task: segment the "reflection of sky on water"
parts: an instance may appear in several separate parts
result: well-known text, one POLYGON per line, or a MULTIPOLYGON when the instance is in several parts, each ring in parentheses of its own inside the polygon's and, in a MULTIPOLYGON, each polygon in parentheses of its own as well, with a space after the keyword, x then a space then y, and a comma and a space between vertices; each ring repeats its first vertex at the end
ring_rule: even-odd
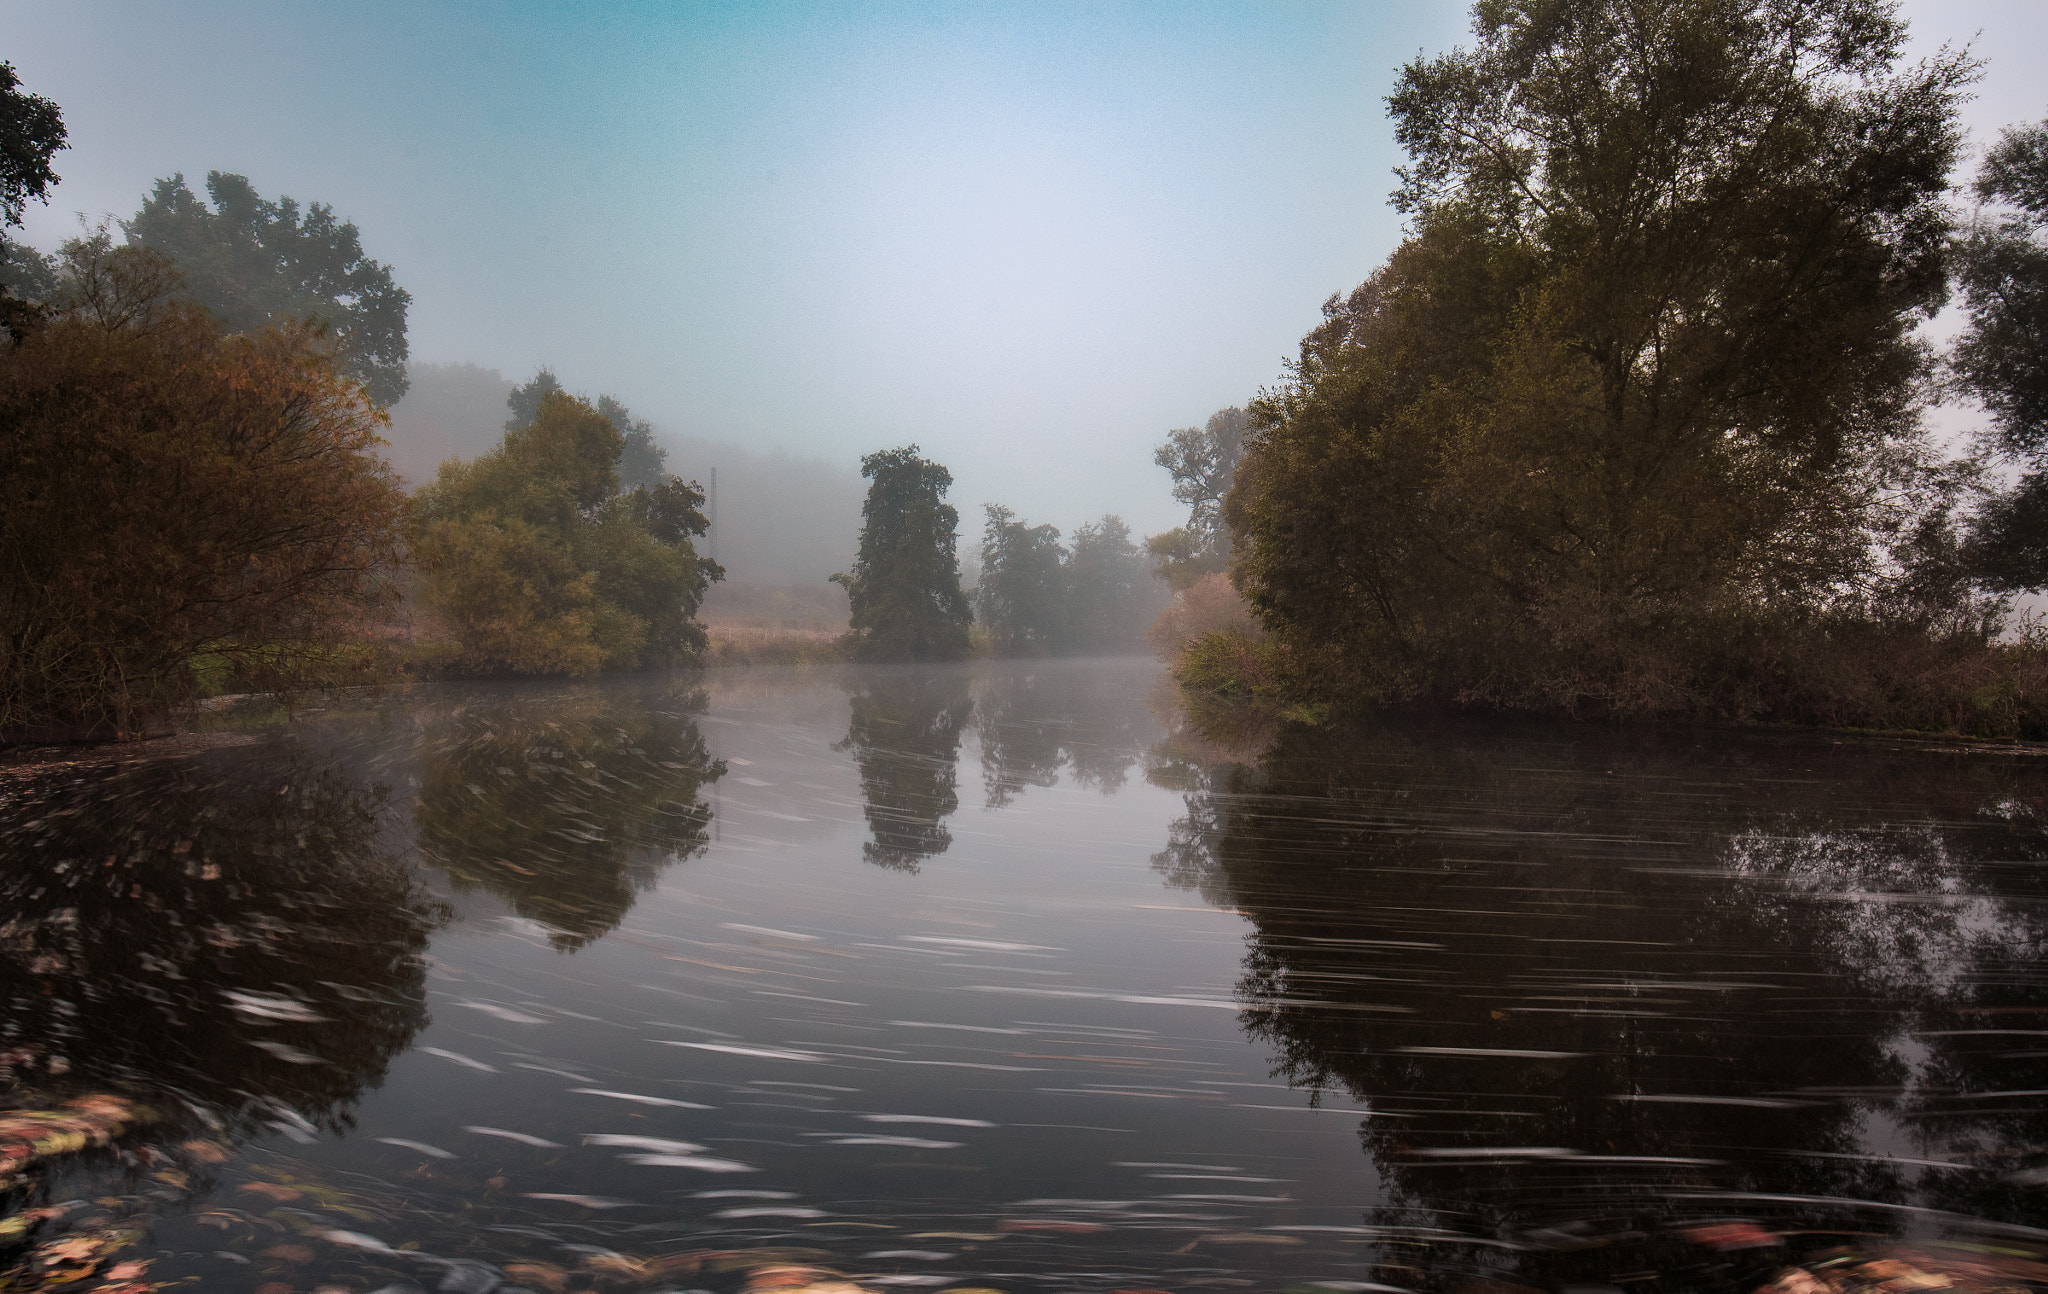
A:
MULTIPOLYGON (((702 683, 436 689, 308 723, 293 742, 200 756, 187 771, 109 774, 123 809, 54 828, 71 855, 175 877, 201 853, 241 880, 95 891, 91 958, 49 963, 70 903, 9 873, 8 1038, 69 1029, 73 1074, 16 1073, 39 1088, 116 1085, 213 1109, 266 1109, 155 1230, 168 1267, 228 1290, 333 1271, 377 1282, 526 1262, 575 1268, 593 1248, 629 1256, 649 1288, 729 1282, 702 1250, 802 1250, 843 1270, 915 1283, 1092 1288, 1295 1278, 1450 1287, 1461 1269, 1557 1286, 1647 1263, 1708 1289, 1742 1274, 1676 1237, 1699 1218, 1752 1217, 1771 1227, 1932 1225, 1944 1211, 2018 1224, 2041 1214, 2039 1073, 2048 1012, 2040 981, 2043 776, 2024 758, 1854 747, 1808 739, 1447 725, 1282 741, 1255 767, 1170 742, 1145 705, 1156 667, 1132 660, 710 677, 702 683), (191 930, 267 930, 261 958, 202 956, 191 930), (211 1023, 203 1048, 147 1023, 150 992, 211 1023), (300 1233, 310 1266, 262 1256, 279 1228, 300 1233), (404 857, 459 915, 406 888, 404 857), (48 984, 83 1008, 53 1024, 48 984), (425 1259, 377 1251, 410 1239, 425 1259)), ((4 836, 13 860, 50 856, 15 800, 4 836)))

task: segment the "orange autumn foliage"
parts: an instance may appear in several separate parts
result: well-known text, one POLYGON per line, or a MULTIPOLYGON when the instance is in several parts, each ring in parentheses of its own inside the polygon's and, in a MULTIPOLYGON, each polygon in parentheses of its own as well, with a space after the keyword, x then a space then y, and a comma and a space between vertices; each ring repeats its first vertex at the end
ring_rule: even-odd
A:
POLYGON ((114 247, 104 233, 67 245, 67 299, 0 352, 0 635, 0 737, 43 731, 121 732, 195 693, 202 670, 247 686, 286 688, 335 680, 360 667, 365 654, 350 639, 366 615, 394 599, 404 499, 377 450, 383 418, 357 384, 335 376, 329 344, 313 329, 291 324, 228 335, 200 309, 171 302, 176 272, 153 252, 114 247))

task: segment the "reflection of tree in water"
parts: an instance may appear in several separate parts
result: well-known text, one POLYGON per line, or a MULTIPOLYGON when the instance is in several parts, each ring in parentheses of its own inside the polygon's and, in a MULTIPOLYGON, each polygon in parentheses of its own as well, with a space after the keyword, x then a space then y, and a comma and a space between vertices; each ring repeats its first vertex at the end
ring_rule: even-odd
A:
POLYGON ((1731 839, 1726 854, 1735 870, 1762 883, 1746 898, 1756 921, 1783 939, 1810 940, 1863 984, 1902 1004, 1896 1049, 1911 1062, 1909 1079, 1887 1111, 1913 1134, 1920 1155, 1953 1160, 1967 1169, 1924 1173, 1913 1198, 1922 1205, 1983 1217, 2037 1220, 2048 1206, 2048 1114, 2040 1099, 2042 1061, 2048 1058, 2048 1002, 2042 969, 2048 958, 2048 855, 2039 792, 2027 801, 1994 793, 1968 801, 1952 796, 1935 821, 1882 833, 1814 825, 1806 833, 1749 831, 1731 839))
POLYGON ((188 760, 76 767, 14 781, 0 800, 0 837, 8 865, 0 875, 1 1046, 10 1053, 9 1081, 52 1092, 110 1089, 151 1100, 167 1113, 189 1104, 233 1125, 284 1118, 340 1130, 352 1122, 351 1104, 426 1023, 423 956, 429 933, 445 914, 424 900, 407 869, 379 839, 382 792, 265 749, 221 751, 188 760))
POLYGON ((1441 728, 1340 738, 1288 733, 1256 768, 1179 769, 1190 809, 1154 862, 1170 881, 1242 909, 1255 926, 1239 991, 1246 1029, 1275 1048, 1276 1075, 1299 1087, 1345 1089, 1372 1108, 1360 1134, 1388 1189, 1375 1221, 1556 1245, 1529 1252, 1473 1245, 1462 1263, 1556 1280, 1606 1271, 1587 1240, 1679 1218, 1773 1209, 1841 1223, 1843 1211, 1730 1200, 1746 1193, 1919 1204, 2018 1222, 2041 1215, 2043 1188, 2012 1178, 2020 1150, 2048 1142, 2038 1100, 1970 1100, 1969 1093, 2036 1088, 2012 1036, 1971 1032, 2003 1019, 2043 1028, 2041 879, 2043 779, 2021 761, 1730 739, 1702 749, 1693 739, 1575 731, 1566 743, 1441 728), (1964 1157, 1968 1170, 1925 1170, 1879 1159, 1964 1157), (1913 1146, 1889 1146, 1873 1129, 1902 1123, 1913 1146))
POLYGON ((961 734, 972 707, 967 676, 956 671, 862 670, 851 698, 848 735, 834 750, 851 751, 858 769, 872 841, 862 844, 865 861, 897 870, 917 871, 923 860, 942 854, 952 842, 943 820, 958 808, 957 765, 961 734))
POLYGON ((724 773, 724 763, 711 760, 693 715, 704 707, 703 693, 639 693, 595 688, 521 692, 470 699, 426 720, 416 821, 420 853, 447 873, 458 889, 481 889, 504 898, 520 916, 546 924, 555 947, 572 952, 615 928, 666 865, 704 850, 713 811, 699 799, 701 788, 724 773))
POLYGON ((1073 782, 1111 795, 1122 787, 1140 756, 1150 724, 1143 693, 1123 674, 1100 666, 1058 662, 1040 662, 1003 669, 980 680, 974 706, 986 808, 1008 806, 1025 788, 1054 786, 1062 768, 1069 768, 1073 782))

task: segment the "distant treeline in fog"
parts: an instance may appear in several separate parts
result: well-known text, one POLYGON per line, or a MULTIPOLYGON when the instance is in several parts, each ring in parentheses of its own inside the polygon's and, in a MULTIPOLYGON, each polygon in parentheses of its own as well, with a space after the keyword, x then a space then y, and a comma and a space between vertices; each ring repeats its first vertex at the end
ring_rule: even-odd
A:
MULTIPOLYGON (((731 582, 745 584, 820 584, 853 560, 865 484, 854 471, 819 460, 750 450, 730 443, 656 428, 655 440, 667 453, 665 470, 710 490, 712 469, 717 471, 716 555, 731 582)), ((517 384, 497 369, 464 363, 414 363, 406 367, 411 386, 391 409, 388 458, 410 488, 431 481, 440 463, 449 458, 469 459, 496 447, 504 436, 508 398, 517 384)))

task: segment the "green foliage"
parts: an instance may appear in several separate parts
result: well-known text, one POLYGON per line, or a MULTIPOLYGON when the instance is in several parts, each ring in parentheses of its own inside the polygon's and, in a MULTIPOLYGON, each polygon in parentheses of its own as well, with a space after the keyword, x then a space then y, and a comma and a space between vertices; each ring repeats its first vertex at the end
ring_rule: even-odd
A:
POLYGON ((0 243, 0 295, 12 300, 33 305, 47 305, 57 301, 61 293, 61 269, 56 258, 47 257, 32 247, 18 242, 0 243))
POLYGON ((1059 543, 1059 531, 1051 525, 1028 526, 1005 506, 985 504, 986 526, 980 552, 981 568, 974 597, 976 615, 988 629, 994 651, 1000 656, 1037 656, 1050 654, 1067 642, 1068 612, 1063 565, 1068 553, 1059 543))
MULTIPOLYGON (((666 452, 654 441, 652 425, 645 420, 634 420, 626 406, 610 395, 600 395, 594 408, 613 425, 622 438, 622 447, 617 467, 621 486, 627 490, 657 485, 665 476, 666 452)), ((505 424, 506 431, 514 431, 531 424, 538 415, 541 400, 548 394, 564 391, 553 371, 543 366, 530 381, 514 389, 506 399, 513 416, 505 424)))
POLYGON ((921 458, 913 445, 863 456, 861 474, 872 482, 863 508, 864 523, 854 569, 830 578, 847 588, 851 609, 852 655, 861 660, 947 660, 966 656, 971 610, 960 584, 956 550, 958 511, 942 501, 953 480, 944 467, 921 458))
POLYGON ((1207 574, 1227 569, 1232 541, 1223 517, 1223 504, 1233 483, 1251 422, 1243 409, 1233 406, 1215 412, 1203 427, 1171 430, 1168 440, 1155 448, 1153 460, 1171 474, 1175 499, 1191 508, 1188 524, 1148 540, 1155 573, 1167 580, 1174 591, 1184 589, 1207 574))
POLYGON ((541 367, 528 382, 514 388, 507 396, 506 404, 513 414, 504 424, 504 431, 516 432, 534 423, 539 415, 541 402, 550 394, 566 393, 551 368, 541 367))
POLYGON ((617 429, 623 441, 619 470, 622 485, 628 489, 653 485, 663 479, 666 456, 665 451, 653 440, 653 429, 649 421, 633 419, 625 406, 611 396, 605 395, 599 398, 596 407, 617 429))
POLYGON ((2048 589, 2048 471, 2027 472, 2012 488, 1993 496, 1974 520, 1971 536, 1974 573, 1994 588, 2017 591, 2048 589))
POLYGON ((1177 679, 1184 687, 1225 697, 1245 699, 1270 695, 1275 691, 1275 681, 1264 642, 1257 634, 1229 631, 1208 631, 1197 636, 1186 646, 1176 665, 1177 679))
POLYGON ((1975 186, 1980 200, 2005 207, 1995 222, 1977 230, 1964 246, 1960 279, 1972 324, 1955 345, 1955 364, 1971 389, 1991 410, 2005 449, 2039 461, 2048 450, 2048 121, 2025 128, 2007 130, 1986 157, 1975 186))
POLYGON ((1049 525, 1029 526, 1005 506, 986 505, 987 524, 980 552, 981 568, 975 595, 976 610, 997 656, 1022 657, 1129 649, 1139 645, 1145 626, 1161 602, 1143 556, 1131 539, 1128 525, 1111 513, 1076 530, 1071 551, 1059 544, 1059 530, 1049 525))
POLYGON ((2048 588, 2048 472, 2048 370, 2048 122, 2006 131, 1987 156, 1975 185, 1979 199, 2005 208, 1995 221, 1976 230, 1962 246, 1960 281, 1971 324, 1956 343, 1952 362, 1965 385, 1992 412, 1998 449, 2034 469, 2013 488, 1993 499, 1974 527, 1980 572, 1992 586, 2012 590, 2048 588))
POLYGON ((421 597, 446 622, 455 644, 448 667, 468 675, 581 675, 599 671, 696 664, 706 642, 694 616, 709 582, 722 577, 720 567, 696 555, 692 540, 706 531, 700 490, 673 477, 621 493, 617 465, 625 441, 611 421, 586 403, 553 389, 540 396, 533 420, 508 431, 500 447, 467 463, 451 460, 415 498, 421 597))
POLYGON ((1275 663, 1299 694, 1367 704, 1427 696, 1460 703, 1663 712, 1692 708, 1713 691, 1701 653, 1726 626, 1760 615, 1790 627, 1818 615, 1875 614, 1890 596, 1881 546, 1918 526, 1906 503, 1927 480, 1917 414, 1927 359, 1911 329, 1944 301, 1949 222, 1942 198, 1958 146, 1955 106, 1974 69, 1949 53, 1893 75, 1904 26, 1877 0, 1793 6, 1758 0, 1695 0, 1649 7, 1620 0, 1488 0, 1475 8, 1476 47, 1408 65, 1390 104, 1410 159, 1396 201, 1414 216, 1411 234, 1385 266, 1347 298, 1332 297, 1283 388, 1253 405, 1254 432, 1224 512, 1237 539, 1236 577, 1274 639, 1275 663))
POLYGON ((244 176, 212 171, 206 178, 211 210, 192 193, 181 174, 159 180, 134 217, 122 225, 131 245, 147 247, 173 259, 183 276, 185 292, 231 332, 249 331, 272 321, 308 321, 331 332, 343 374, 366 383, 373 402, 388 407, 406 392, 406 319, 411 295, 394 283, 390 268, 364 255, 356 225, 339 221, 330 206, 315 202, 302 211, 295 199, 263 200, 244 176))
POLYGON ((200 664, 252 688, 349 681, 366 659, 345 646, 394 595, 404 497, 376 452, 383 419, 353 384, 337 378, 316 336, 292 323, 229 336, 207 314, 173 300, 177 278, 163 257, 142 248, 114 248, 105 233, 64 247, 61 301, 17 343, 0 349, 0 576, 0 731, 55 724, 123 729, 193 694, 200 664))
POLYGON ((1075 529, 1063 574, 1067 627, 1064 651, 1079 652, 1130 650, 1140 645, 1146 627, 1166 600, 1152 575, 1144 552, 1133 542, 1128 524, 1112 513, 1075 529))
POLYGON ((1204 578, 1225 571, 1229 563, 1227 552, 1206 545, 1201 537, 1185 527, 1177 527, 1148 538, 1146 548, 1154 575, 1167 581, 1169 589, 1177 593, 1190 587, 1204 578))
POLYGON ((48 99, 23 91, 12 63, 0 62, 0 325, 17 341, 36 315, 31 303, 47 300, 54 285, 48 264, 35 250, 9 241, 4 232, 21 224, 28 199, 46 202, 49 188, 59 180, 50 163, 54 153, 69 146, 60 108, 48 99))
POLYGON ((46 202, 48 189, 59 181, 50 163, 55 153, 69 146, 61 111, 54 102, 21 89, 18 75, 10 62, 0 62, 0 228, 20 226, 28 199, 46 202))

